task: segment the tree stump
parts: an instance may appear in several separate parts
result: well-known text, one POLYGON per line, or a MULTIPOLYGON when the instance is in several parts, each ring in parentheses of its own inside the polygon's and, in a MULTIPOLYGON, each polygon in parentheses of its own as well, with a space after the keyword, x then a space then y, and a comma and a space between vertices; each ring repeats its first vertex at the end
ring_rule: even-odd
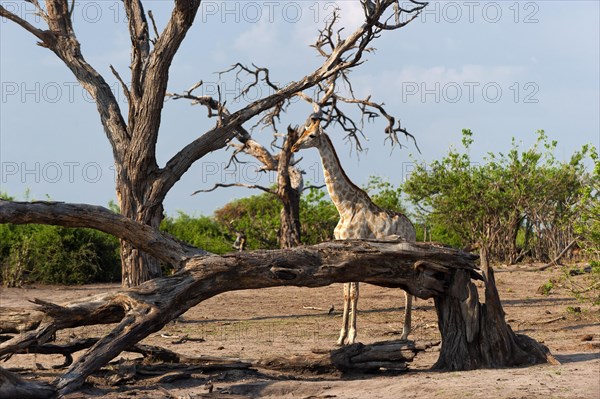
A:
POLYGON ((482 266, 485 288, 485 303, 480 303, 477 289, 467 274, 460 269, 455 272, 448 291, 448 295, 438 296, 434 298, 442 340, 440 355, 433 368, 449 370, 469 370, 481 368, 497 368, 529 365, 544 363, 558 364, 557 360, 553 357, 547 347, 527 336, 514 333, 509 325, 505 322, 504 313, 496 287, 493 269, 482 258, 482 266))

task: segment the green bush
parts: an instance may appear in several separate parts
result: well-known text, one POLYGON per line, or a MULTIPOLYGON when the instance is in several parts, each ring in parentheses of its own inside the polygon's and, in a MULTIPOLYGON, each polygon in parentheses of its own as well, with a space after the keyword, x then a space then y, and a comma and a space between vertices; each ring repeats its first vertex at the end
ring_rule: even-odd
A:
POLYGON ((282 206, 279 200, 272 194, 264 193, 266 194, 256 195, 235 200, 225 205, 214 212, 214 221, 233 238, 230 239, 230 249, 234 239, 236 231, 242 232, 247 236, 246 249, 250 250, 255 249, 272 249, 279 248, 277 234, 280 224, 280 211, 282 206))
POLYGON ((407 214, 407 210, 402 201, 402 192, 400 187, 394 188, 390 182, 378 176, 370 176, 369 180, 364 189, 369 195, 373 202, 380 207, 396 212, 407 214))
POLYGON ((19 286, 25 283, 35 282, 49 284, 79 284, 96 282, 120 281, 119 243, 117 239, 107 234, 90 229, 73 229, 56 226, 38 225, 21 225, 1 224, 0 229, 0 258, 1 276, 3 284, 9 286, 19 286))
POLYGON ((302 242, 307 245, 311 245, 326 241, 333 240, 334 238, 333 232, 339 220, 339 215, 332 201, 325 198, 325 191, 314 188, 311 188, 306 195, 302 196, 300 204, 300 214, 302 242))
MULTIPOLYGON (((538 261, 549 261, 558 255, 576 236, 574 229, 575 222, 583 216, 582 208, 594 210, 589 199, 593 196, 587 188, 590 174, 586 169, 585 161, 596 156, 594 147, 585 145, 566 162, 557 160, 554 155, 557 143, 549 140, 544 131, 537 131, 537 142, 530 149, 522 149, 514 139, 509 153, 489 153, 481 164, 473 162, 470 156, 470 147, 473 142, 473 133, 469 130, 463 130, 463 151, 451 148, 446 156, 429 164, 419 163, 402 188, 419 213, 420 219, 448 234, 443 240, 458 238, 462 245, 478 244, 493 260, 513 264, 527 255, 538 261)), ((585 226, 593 226, 595 217, 592 213, 585 226)), ((432 240, 439 240, 432 233, 432 240)))
POLYGON ((194 246, 199 247, 213 253, 221 254, 234 250, 230 244, 231 238, 224 230, 214 219, 205 216, 193 217, 179 211, 177 217, 166 217, 162 222, 160 228, 164 231, 194 246))

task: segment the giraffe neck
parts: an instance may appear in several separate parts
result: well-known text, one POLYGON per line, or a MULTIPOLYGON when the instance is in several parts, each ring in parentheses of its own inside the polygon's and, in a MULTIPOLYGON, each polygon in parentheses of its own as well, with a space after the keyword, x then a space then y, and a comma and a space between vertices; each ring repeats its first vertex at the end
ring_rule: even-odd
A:
POLYGON ((340 215, 342 217, 351 212, 353 208, 359 205, 369 206, 371 202, 366 193, 354 184, 347 176, 342 168, 338 157, 330 138, 324 133, 322 133, 319 147, 318 148, 323 166, 325 182, 330 196, 340 215))

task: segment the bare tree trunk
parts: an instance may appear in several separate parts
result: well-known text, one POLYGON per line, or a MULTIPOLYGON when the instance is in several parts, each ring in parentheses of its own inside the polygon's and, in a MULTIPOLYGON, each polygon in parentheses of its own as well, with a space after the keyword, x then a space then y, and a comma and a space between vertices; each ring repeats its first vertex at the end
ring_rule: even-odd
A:
MULTIPOLYGON (((356 30, 345 37, 333 37, 339 17, 336 12, 319 35, 315 47, 323 58, 322 63, 309 73, 281 87, 271 82, 268 68, 248 68, 238 62, 229 72, 246 72, 255 76, 256 80, 245 88, 240 97, 255 86, 266 84, 274 91, 231 114, 220 99, 209 96, 197 97, 198 103, 209 108, 209 117, 219 118, 214 126, 187 144, 161 167, 157 166, 155 153, 161 122, 161 115, 168 83, 171 64, 194 21, 202 0, 174 0, 171 14, 162 26, 156 27, 147 20, 143 2, 139 0, 127 0, 122 2, 127 18, 130 39, 131 59, 129 76, 123 77, 110 65, 110 70, 120 84, 127 101, 127 113, 122 109, 107 81, 84 57, 72 20, 74 3, 67 0, 29 1, 39 19, 33 24, 0 5, 0 16, 13 22, 36 37, 40 46, 48 48, 60 58, 95 102, 104 131, 111 145, 117 173, 117 193, 123 215, 152 227, 158 227, 162 214, 161 203, 171 188, 196 161, 211 152, 224 147, 239 134, 244 123, 263 113, 263 125, 274 125, 295 96, 310 98, 302 92, 313 87, 320 93, 325 89, 319 84, 328 81, 332 88, 326 96, 330 101, 334 94, 335 81, 339 79, 350 85, 347 73, 364 62, 363 57, 382 30, 397 30, 407 25, 419 15, 427 3, 415 2, 410 9, 393 8, 393 1, 379 2, 375 11, 362 6, 369 16, 356 30), (395 13, 397 23, 389 24, 389 12, 395 13)), ((124 243, 121 250, 124 286, 133 286, 160 275, 159 263, 124 243)), ((375 115, 385 116, 389 123, 386 131, 396 143, 398 132, 413 137, 398 125, 382 106, 367 100, 352 98, 340 102, 360 105, 362 112, 371 118, 375 115), (375 110, 366 111, 364 107, 375 110)), ((287 193, 283 245, 290 246, 300 242, 295 194, 287 193)), ((336 112, 330 120, 351 121, 335 106, 336 112)), ((354 138, 359 130, 352 121, 349 135, 354 138)), ((201 82, 187 92, 190 97, 193 89, 200 86, 201 82)))
POLYGON ((296 205, 290 203, 290 197, 285 199, 282 199, 283 205, 280 215, 280 220, 279 241, 281 248, 291 248, 301 244, 300 225, 297 215, 299 214, 299 198, 296 202, 296 205))
POLYGON ((282 206, 280 213, 280 227, 277 233, 278 241, 280 248, 291 248, 301 244, 300 203, 300 199, 303 188, 303 181, 302 172, 293 165, 291 148, 297 139, 299 133, 294 129, 288 126, 288 133, 280 152, 274 156, 263 146, 252 139, 249 133, 242 128, 238 129, 238 138, 242 144, 229 144, 237 148, 236 152, 243 152, 252 156, 262 163, 261 170, 277 172, 277 189, 255 185, 248 185, 243 183, 231 184, 216 184, 211 190, 200 190, 196 192, 211 191, 218 187, 240 186, 252 188, 257 188, 277 197, 282 206))
POLYGON ((468 370, 482 368, 495 368, 521 366, 546 362, 558 364, 557 360, 552 356, 546 347, 524 335, 515 334, 505 320, 505 316, 496 287, 493 270, 489 263, 488 248, 483 243, 480 252, 481 269, 485 285, 485 303, 480 303, 477 288, 464 270, 456 270, 448 291, 449 295, 438 296, 434 298, 442 340, 442 347, 438 361, 434 365, 434 369, 461 370, 468 370))
POLYGON ((508 232, 507 230, 506 249, 505 260, 508 265, 512 265, 516 263, 519 255, 519 251, 517 243, 518 234, 523 220, 520 215, 513 215, 512 223, 508 223, 509 227, 508 232))
MULTIPOLYGON (((129 166, 127 175, 131 178, 117 178, 117 192, 121 213, 124 216, 158 230, 164 216, 163 212, 162 199, 153 200, 152 193, 148 192, 154 185, 151 177, 153 173, 139 172, 137 166, 129 166)), ((139 285, 146 281, 162 276, 159 260, 137 249, 122 239, 120 249, 122 272, 122 287, 131 287, 139 285)), ((159 169, 154 166, 154 170, 159 169)))
POLYGON ((121 240, 120 257, 121 255, 122 285, 124 287, 130 287, 135 286, 152 279, 161 276, 161 272, 160 263, 154 258, 138 250, 126 242, 121 240))
POLYGON ((288 134, 281 151, 279 155, 278 170, 278 184, 277 195, 282 203, 282 208, 280 214, 280 229, 278 233, 280 246, 282 248, 291 248, 301 244, 300 203, 300 199, 302 187, 302 177, 300 172, 294 166, 290 165, 292 154, 291 147, 296 141, 298 136, 296 129, 288 128, 288 134))

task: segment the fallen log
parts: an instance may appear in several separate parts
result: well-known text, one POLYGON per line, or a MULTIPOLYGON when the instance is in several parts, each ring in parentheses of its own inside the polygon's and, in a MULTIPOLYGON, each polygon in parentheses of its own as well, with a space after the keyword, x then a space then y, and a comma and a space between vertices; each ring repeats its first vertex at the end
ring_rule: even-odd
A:
POLYGON ((311 354, 261 359, 256 366, 279 371, 320 374, 331 373, 338 371, 345 372, 359 371, 364 372, 371 372, 383 369, 399 371, 406 369, 406 363, 412 361, 418 352, 423 351, 433 344, 429 343, 417 345, 414 341, 403 340, 372 343, 368 345, 357 343, 332 350, 315 350, 311 354))
MULTIPOLYGON (((144 359, 149 362, 180 363, 202 365, 207 371, 234 368, 248 368, 252 364, 236 359, 230 359, 202 356, 190 357, 161 347, 141 344, 137 344, 129 348, 126 348, 124 351, 143 355, 144 359)), ((74 353, 91 347, 99 341, 99 338, 85 338, 81 339, 76 339, 64 344, 57 344, 47 343, 40 345, 30 345, 24 350, 16 353, 55 354, 59 354, 64 356, 65 360, 63 364, 51 367, 55 369, 65 368, 72 364, 74 353)), ((4 355, 11 356, 14 354, 4 355)))
POLYGON ((26 380, 16 374, 12 373, 0 368, 0 399, 13 399, 17 398, 22 399, 41 399, 54 397, 56 392, 54 388, 48 384, 26 380))
POLYGON ((156 279, 134 288, 98 295, 85 302, 77 302, 61 306, 42 301, 35 301, 46 316, 36 329, 22 334, 0 345, 0 356, 20 351, 34 344, 41 345, 58 330, 89 324, 119 323, 114 329, 94 345, 63 374, 56 383, 61 393, 69 392, 80 386, 87 376, 107 363, 121 352, 132 346, 202 301, 226 291, 290 285, 311 287, 326 286, 336 282, 355 281, 367 282, 381 286, 402 288, 421 298, 428 298, 444 294, 455 270, 465 270, 466 275, 478 278, 473 256, 452 249, 430 244, 405 242, 396 240, 384 241, 366 241, 355 240, 324 243, 314 246, 274 251, 238 252, 222 256, 191 257, 183 270, 171 276, 156 279))
MULTIPOLYGON (((408 243, 394 238, 376 241, 364 240, 333 241, 312 246, 273 251, 238 252, 222 256, 208 255, 163 233, 102 208, 83 205, 48 203, 16 203, 0 200, 0 222, 23 223, 48 223, 76 227, 91 227, 111 233, 156 257, 175 266, 179 271, 171 276, 154 279, 134 288, 120 290, 62 306, 37 300, 38 310, 46 314, 36 328, 0 344, 0 356, 18 352, 34 345, 42 345, 59 330, 83 325, 117 323, 114 328, 91 347, 53 383, 61 395, 77 390, 89 375, 105 365, 115 357, 202 301, 227 291, 284 286, 320 287, 349 281, 364 282, 385 287, 400 288, 419 298, 434 298, 442 340, 441 355, 435 367, 457 370, 485 367, 504 367, 552 361, 552 357, 544 346, 525 336, 515 335, 505 321, 491 266, 482 261, 482 276, 475 264, 476 256, 430 243, 408 243), (484 280, 486 302, 480 304, 474 279, 484 280)), ((391 361, 386 354, 375 351, 368 355, 363 352, 365 366, 371 367, 391 361)))
MULTIPOLYGON (((47 343, 40 345, 33 344, 24 349, 20 352, 15 353, 55 354, 59 354, 65 357, 63 364, 51 367, 55 369, 59 369, 67 367, 73 363, 72 353, 74 353, 88 348, 95 344, 98 340, 97 338, 88 338, 84 339, 78 339, 65 344, 53 344, 47 343)), ((11 354, 6 354, 6 357, 13 355, 11 354)))
POLYGON ((9 333, 19 333, 31 330, 38 326, 44 315, 44 313, 40 311, 32 309, 16 308, 4 307, 0 309, 0 334, 9 333))
POLYGON ((566 254, 567 254, 568 250, 572 247, 577 243, 577 239, 573 239, 553 260, 546 264, 539 267, 535 268, 535 271, 543 271, 551 267, 558 265, 561 258, 566 254))

